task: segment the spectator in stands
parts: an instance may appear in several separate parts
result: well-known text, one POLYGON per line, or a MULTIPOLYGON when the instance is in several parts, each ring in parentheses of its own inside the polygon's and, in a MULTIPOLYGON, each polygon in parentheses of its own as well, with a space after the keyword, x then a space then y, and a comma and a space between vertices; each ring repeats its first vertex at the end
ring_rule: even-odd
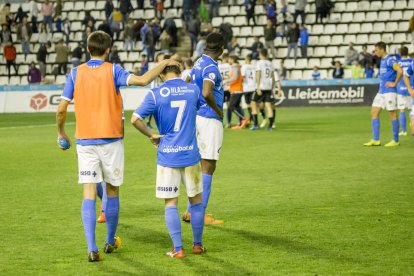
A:
POLYGON ((137 0, 137 9, 144 9, 144 0, 137 0))
POLYGON ((301 56, 303 58, 307 58, 307 49, 309 41, 309 37, 308 30, 306 27, 306 25, 302 24, 299 29, 300 29, 300 38, 301 56))
POLYGON ((365 66, 364 72, 365 78, 373 78, 374 76, 374 68, 373 70, 372 65, 367 63, 365 66))
MULTIPOLYGON (((271 53, 271 57, 272 59, 276 58, 275 40, 276 36, 276 31, 274 23, 270 18, 269 20, 268 18, 266 27, 264 27, 264 32, 265 46, 268 50, 268 52, 271 53)), ((270 54, 269 55, 270 58, 270 54)))
POLYGON ((55 12, 54 16, 62 16, 62 9, 63 9, 62 5, 62 1, 60 0, 56 0, 55 12))
POLYGON ((106 0, 104 8, 105 14, 106 19, 109 20, 109 18, 112 13, 114 9, 113 3, 112 0, 106 0))
POLYGON ((74 49, 72 53, 72 57, 71 62, 73 67, 76 67, 80 65, 81 64, 84 51, 84 46, 83 42, 79 42, 78 46, 74 49))
POLYGON ((253 24, 255 27, 256 23, 255 16, 255 12, 256 0, 244 0, 245 11, 246 13, 247 25, 250 25, 250 19, 254 20, 253 21, 253 24))
POLYGON ((266 15, 268 20, 271 20, 272 24, 275 25, 276 25, 276 2, 275 4, 274 0, 267 0, 266 11, 266 15))
POLYGON ((349 48, 345 50, 345 65, 352 65, 353 62, 358 59, 359 56, 357 51, 354 48, 354 43, 350 42, 349 44, 349 48))
POLYGON ((141 76, 145 74, 148 71, 149 67, 149 63, 146 55, 144 54, 142 54, 141 57, 141 65, 140 74, 141 76))
POLYGON ((233 36, 233 34, 232 27, 230 23, 223 23, 219 26, 219 30, 218 32, 223 35, 224 40, 224 44, 226 47, 231 40, 233 36))
POLYGON ((288 13, 288 7, 287 2, 286 0, 282 0, 280 1, 281 5, 281 13, 284 15, 288 13))
POLYGON ((54 20, 55 22, 56 32, 61 33, 62 31, 62 21, 61 16, 55 16, 55 20, 54 20))
POLYGON ((46 61, 48 53, 47 48, 51 48, 51 44, 49 40, 46 44, 40 44, 36 57, 41 73, 42 78, 45 78, 46 74, 46 61))
POLYGON ((167 18, 165 19, 163 29, 167 31, 167 33, 171 36, 173 41, 173 45, 172 46, 176 47, 178 44, 177 27, 175 22, 171 15, 167 15, 167 18))
POLYGON ((16 76, 18 73, 18 68, 15 61, 16 59, 16 49, 12 43, 10 42, 8 42, 5 46, 3 50, 4 52, 4 56, 6 60, 6 65, 8 70, 8 74, 9 80, 11 77, 11 67, 13 66, 16 76))
POLYGON ((121 13, 120 9, 116 8, 115 8, 113 12, 109 18, 110 26, 112 34, 114 34, 115 40, 118 40, 121 30, 121 25, 123 21, 123 13, 121 13))
POLYGON ((170 51, 170 46, 172 42, 172 39, 168 33, 164 30, 161 35, 160 38, 160 45, 161 51, 165 54, 169 53, 170 51))
POLYGON ((113 45, 111 50, 109 54, 109 62, 113 63, 114 64, 118 64, 122 67, 123 62, 121 60, 119 55, 117 46, 115 45, 113 45))
POLYGON ((145 21, 144 25, 141 27, 140 31, 140 35, 142 43, 142 47, 143 47, 142 51, 145 53, 147 53, 147 49, 146 36, 147 31, 148 33, 149 26, 149 22, 145 21))
MULTIPOLYGON (((113 38, 113 34, 111 28, 111 27, 107 20, 106 19, 98 26, 98 30, 102 31, 106 33, 112 38, 113 38)), ((90 29, 89 26, 88 28, 90 29)))
POLYGON ((119 4, 119 9, 122 14, 122 21, 124 27, 127 23, 129 18, 129 14, 133 11, 133 7, 130 0, 119 0, 120 6, 119 4))
POLYGON ((12 37, 11 32, 8 28, 6 24, 4 24, 3 23, 2 28, 0 35, 0 45, 3 47, 10 42, 12 42, 12 37))
POLYGON ((139 20, 135 20, 132 28, 133 32, 133 38, 135 42, 141 40, 140 29, 144 26, 145 22, 143 19, 137 19, 139 20))
POLYGON ((231 40, 228 44, 227 49, 229 54, 240 56, 241 54, 241 47, 238 42, 236 37, 233 36, 231 40))
POLYGON ((188 22, 193 14, 196 14, 193 12, 195 8, 195 1, 191 0, 183 0, 182 8, 183 12, 183 14, 182 15, 185 22, 188 22))
POLYGON ((318 67, 316 66, 314 66, 312 74, 312 79, 315 80, 320 80, 321 78, 321 74, 318 67))
POLYGON ((155 47, 154 36, 152 26, 153 25, 149 25, 148 31, 146 33, 145 42, 146 40, 146 45, 148 60, 149 62, 153 62, 154 61, 155 51, 155 47))
POLYGON ((200 5, 198 7, 198 15, 201 21, 204 22, 211 22, 210 15, 210 13, 204 1, 201 1, 200 5))
POLYGON ((317 0, 315 1, 316 11, 316 18, 315 23, 319 23, 318 22, 322 24, 323 22, 323 18, 327 17, 328 12, 329 10, 327 0, 317 0))
POLYGON ((95 32, 95 27, 96 19, 91 15, 90 10, 86 10, 88 11, 85 11, 85 16, 83 20, 82 21, 82 25, 86 26, 90 26, 93 32, 94 30, 95 32))
POLYGON ((65 45, 64 44, 64 40, 60 39, 55 47, 56 55, 55 63, 57 63, 57 72, 55 72, 55 75, 60 74, 58 75, 62 75, 66 74, 67 68, 68 58, 71 53, 71 51, 69 47, 65 45))
POLYGON ((21 23, 24 17, 28 17, 27 16, 26 12, 24 12, 22 6, 20 5, 18 9, 18 10, 15 15, 14 22, 17 24, 21 23))
POLYGON ((32 34, 30 25, 27 21, 27 16, 25 16, 22 21, 18 26, 17 29, 17 38, 20 42, 22 46, 22 51, 25 56, 26 59, 27 57, 27 56, 30 52, 30 39, 32 34))
POLYGON ((42 79, 41 73, 39 69, 36 67, 35 62, 31 62, 31 65, 28 72, 27 79, 29 84, 33 84, 40 83, 42 79))
POLYGON ((280 64, 279 71, 278 69, 279 73, 280 79, 283 80, 287 79, 287 69, 284 65, 284 59, 281 59, 280 64))
POLYGON ((335 79, 342 79, 344 76, 344 69, 340 61, 332 61, 332 65, 333 63, 335 67, 333 70, 332 77, 335 79))
POLYGON ((265 48, 263 43, 261 42, 259 37, 257 36, 255 36, 254 39, 254 41, 251 47, 249 48, 252 52, 251 54, 253 59, 257 60, 259 58, 259 54, 260 50, 265 48))
POLYGON ((298 27, 296 23, 294 21, 290 26, 290 28, 287 34, 287 40, 288 44, 287 57, 285 58, 290 58, 290 55, 292 48, 294 52, 294 58, 296 61, 297 57, 297 48, 300 35, 300 32, 298 27))
POLYGON ((194 59, 201 57, 203 55, 206 45, 206 37, 202 35, 197 43, 195 51, 193 55, 194 59))
POLYGON ((356 60, 354 60, 352 65, 351 66, 347 65, 345 65, 346 70, 347 69, 351 69, 351 78, 354 79, 359 79, 364 77, 364 69, 360 64, 357 58, 356 60))
POLYGON ((159 18, 155 17, 151 22, 153 34, 154 36, 154 44, 157 44, 161 35, 161 31, 160 20, 159 18))
POLYGON ((29 5, 29 14, 31 18, 31 23, 32 33, 36 33, 38 32, 37 23, 37 19, 39 11, 38 5, 37 4, 35 0, 30 0, 29 5))
POLYGON ((186 28, 190 37, 191 45, 191 55, 193 55, 193 52, 195 49, 200 32, 201 23, 197 16, 191 16, 191 17, 190 21, 186 22, 187 24, 186 28))
POLYGON ((38 42, 41 44, 45 44, 49 41, 51 41, 51 37, 47 30, 46 25, 43 23, 41 23, 40 25, 39 23, 40 29, 38 37, 38 42))
POLYGON ((0 13, 0 24, 3 25, 5 24, 7 27, 10 32, 11 30, 11 25, 13 20, 12 20, 10 11, 10 7, 11 7, 10 3, 6 3, 3 7, 0 13))
POLYGON ((156 17, 160 18, 161 19, 163 18, 164 6, 164 0, 152 0, 151 2, 153 3, 156 17))
POLYGON ((409 30, 411 37, 411 43, 414 48, 414 15, 410 18, 409 23, 409 30))
POLYGON ((129 18, 128 23, 124 28, 124 50, 128 52, 134 50, 133 30, 133 20, 129 18))
POLYGON ((49 0, 45 0, 43 4, 42 5, 42 9, 43 19, 43 23, 49 27, 49 32, 52 33, 53 33, 53 16, 55 12, 54 9, 53 3, 49 2, 49 0))
POLYGON ((363 46, 362 47, 362 52, 360 52, 359 57, 359 61, 361 65, 361 66, 365 68, 368 63, 372 68, 373 62, 373 57, 367 50, 367 46, 365 45, 363 46))
POLYGON ((305 10, 307 4, 307 0, 296 0, 295 3, 295 9, 294 20, 295 24, 299 15, 301 16, 301 23, 304 24, 306 23, 305 20, 306 17, 305 10))
POLYGON ((62 30, 65 37, 65 41, 66 45, 68 45, 70 41, 71 27, 71 26, 70 22, 68 18, 67 18, 63 21, 62 26, 62 30))
POLYGON ((209 9, 209 18, 211 22, 212 18, 220 16, 219 15, 219 10, 220 0, 210 0, 209 3, 210 4, 209 9))

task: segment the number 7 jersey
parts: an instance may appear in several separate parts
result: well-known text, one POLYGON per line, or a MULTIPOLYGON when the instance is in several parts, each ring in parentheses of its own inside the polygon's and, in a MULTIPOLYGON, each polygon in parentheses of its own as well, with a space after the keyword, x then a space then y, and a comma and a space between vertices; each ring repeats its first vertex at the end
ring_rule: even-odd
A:
POLYGON ((160 134, 165 136, 160 141, 157 156, 157 164, 166 167, 177 168, 190 166, 200 162, 200 156, 196 138, 196 118, 197 112, 200 106, 200 101, 202 97, 200 90, 196 85, 189 84, 179 78, 174 78, 167 81, 160 86, 149 91, 140 107, 134 111, 134 115, 143 120, 150 115, 154 115, 155 120, 160 134))

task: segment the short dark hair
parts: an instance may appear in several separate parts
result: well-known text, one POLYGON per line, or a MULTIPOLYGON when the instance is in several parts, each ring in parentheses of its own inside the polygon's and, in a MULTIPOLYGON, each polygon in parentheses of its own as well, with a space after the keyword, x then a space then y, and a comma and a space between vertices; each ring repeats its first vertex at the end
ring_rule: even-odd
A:
POLYGON ((381 41, 377 43, 376 42, 375 47, 383 50, 386 51, 386 44, 383 42, 381 41))
POLYGON ((238 61, 238 56, 234 55, 230 55, 229 58, 230 58, 235 62, 237 63, 238 61))
POLYGON ((161 74, 165 74, 164 75, 170 72, 173 72, 177 74, 178 75, 182 74, 181 73, 181 70, 179 66, 172 65, 170 66, 166 66, 162 72, 161 74))
POLYGON ((224 45, 224 40, 223 36, 219 33, 213 32, 214 33, 210 33, 206 38, 206 46, 205 50, 209 52, 212 52, 217 54, 222 52, 224 45))
POLYGON ((251 61, 252 59, 252 55, 251 54, 247 54, 246 56, 246 60, 247 59, 251 61))
POLYGON ((93 56, 100 56, 104 55, 106 50, 111 48, 112 40, 110 36, 106 33, 102 31, 95 31, 90 34, 87 40, 87 47, 92 57, 93 56))
POLYGON ((403 56, 408 56, 408 48, 404 46, 402 46, 400 50, 400 54, 403 56))
POLYGON ((260 50, 260 55, 261 55, 265 57, 269 56, 268 55, 268 52, 266 48, 264 48, 260 50))

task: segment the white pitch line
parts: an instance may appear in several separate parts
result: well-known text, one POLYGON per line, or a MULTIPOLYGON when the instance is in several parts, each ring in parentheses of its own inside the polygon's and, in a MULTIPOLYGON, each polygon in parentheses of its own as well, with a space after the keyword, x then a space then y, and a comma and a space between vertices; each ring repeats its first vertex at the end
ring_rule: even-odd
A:
MULTIPOLYGON (((56 126, 56 124, 43 124, 41 125, 34 125, 20 126, 4 127, 0 127, 0 130, 8 130, 12 129, 29 128, 34 128, 47 127, 56 126)), ((75 122, 69 122, 64 125, 75 125, 75 122)))

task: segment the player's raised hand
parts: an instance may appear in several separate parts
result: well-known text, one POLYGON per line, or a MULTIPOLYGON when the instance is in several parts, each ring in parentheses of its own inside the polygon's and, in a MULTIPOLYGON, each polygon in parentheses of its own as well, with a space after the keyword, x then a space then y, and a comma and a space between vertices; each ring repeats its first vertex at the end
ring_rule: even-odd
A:
POLYGON ((393 82, 386 82, 385 86, 388 87, 392 88, 395 87, 396 87, 397 83, 393 82))
POLYGON ((154 134, 152 134, 149 138, 150 142, 153 144, 155 148, 158 148, 159 142, 160 144, 160 140, 163 136, 164 138, 164 135, 154 134))

